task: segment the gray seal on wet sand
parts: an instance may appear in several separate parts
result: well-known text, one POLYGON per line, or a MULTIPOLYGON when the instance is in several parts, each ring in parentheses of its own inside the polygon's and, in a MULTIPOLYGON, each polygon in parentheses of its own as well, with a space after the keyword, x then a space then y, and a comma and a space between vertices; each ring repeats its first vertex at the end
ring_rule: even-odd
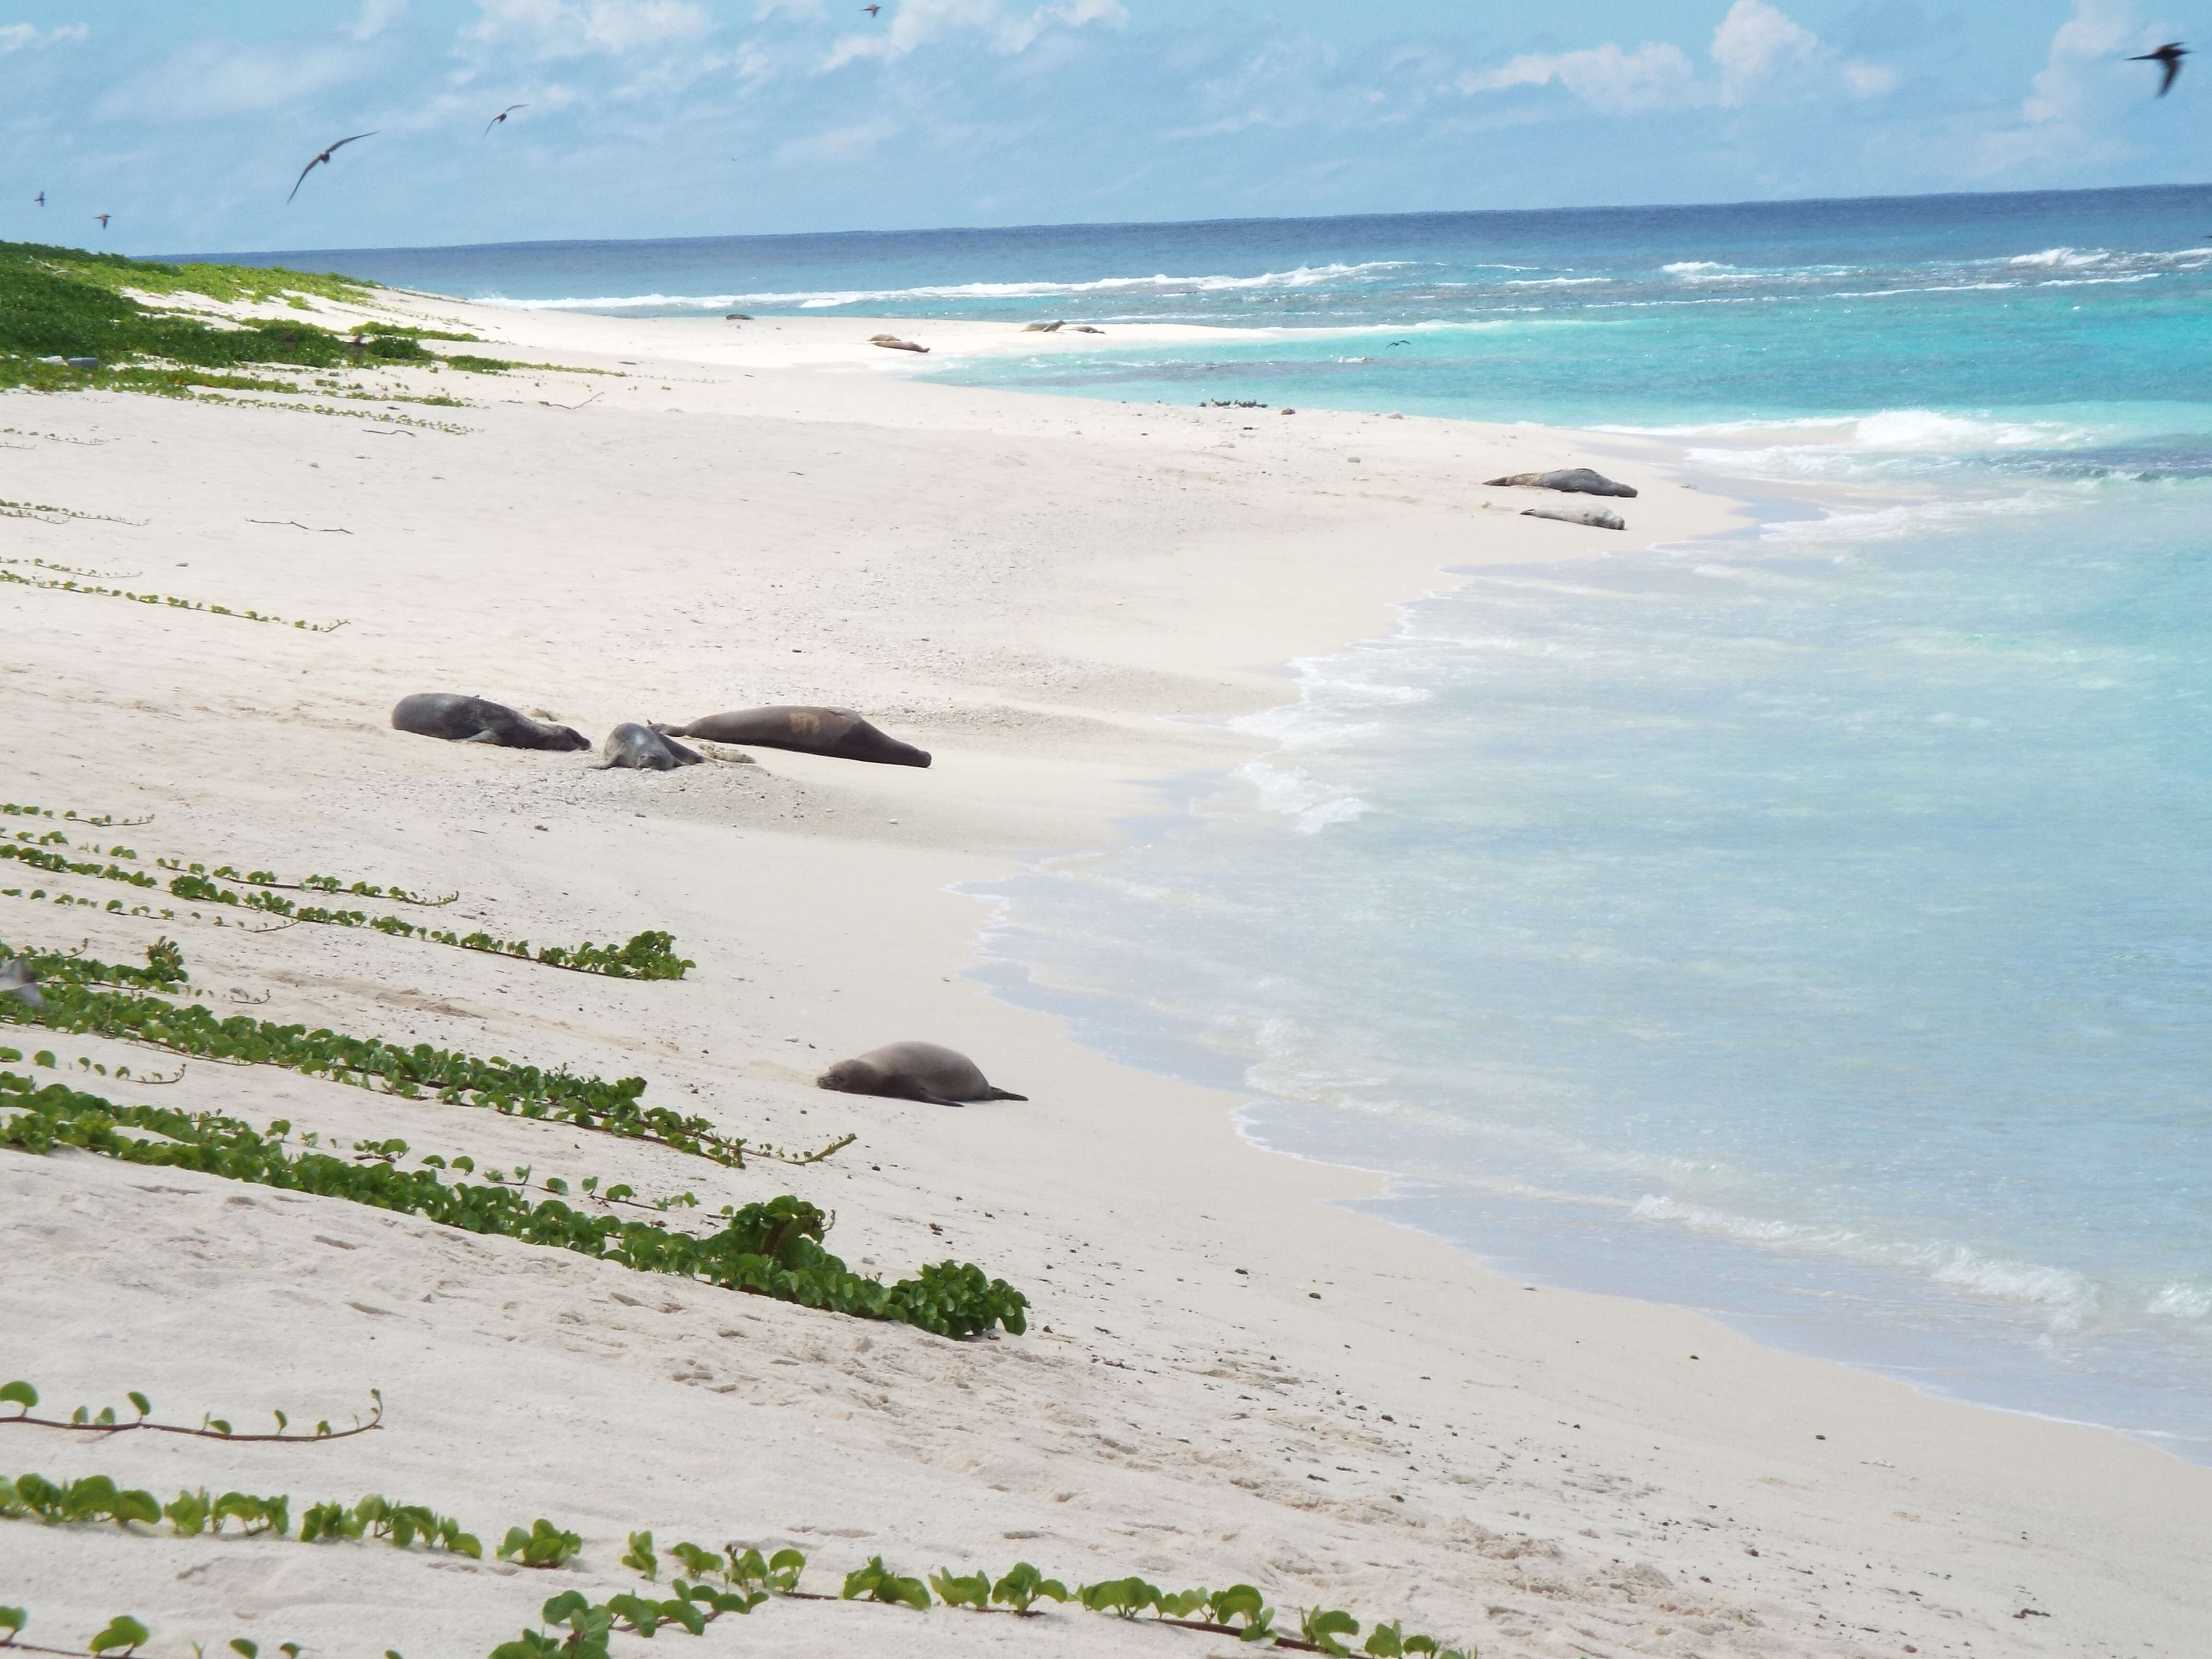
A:
POLYGON ((627 721, 612 729, 603 745, 604 762, 592 769, 630 769, 664 771, 704 763, 705 757, 646 725, 627 721))
POLYGON ((1540 473, 1520 473, 1485 481, 1486 487, 1535 487, 1562 492, 1635 499, 1639 492, 1632 486, 1609 479, 1591 469, 1586 467, 1559 470, 1540 473))
POLYGON ((719 743, 783 749, 858 761, 927 768, 932 763, 929 753, 888 736, 852 709, 802 706, 770 706, 715 714, 679 726, 656 722, 653 729, 666 736, 688 737, 719 743))
POLYGON ((550 750, 589 750, 591 741, 568 726, 539 720, 507 707, 477 696, 437 692, 414 694, 402 699, 392 709, 390 724, 397 730, 450 741, 479 743, 511 748, 550 750))
POLYGON ((958 1105, 973 1101, 1026 1101, 1025 1097, 991 1086, 974 1062, 957 1052, 933 1043, 911 1041, 893 1043, 834 1064, 817 1079, 817 1086, 829 1091, 908 1099, 942 1105, 958 1105))

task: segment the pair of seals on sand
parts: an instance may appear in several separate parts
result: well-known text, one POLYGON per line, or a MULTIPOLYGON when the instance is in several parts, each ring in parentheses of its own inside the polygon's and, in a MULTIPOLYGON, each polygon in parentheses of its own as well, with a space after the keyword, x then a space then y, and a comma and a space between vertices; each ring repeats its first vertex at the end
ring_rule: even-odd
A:
POLYGON ((482 697, 441 692, 414 694, 402 699, 393 708, 390 722, 398 730, 451 741, 483 744, 512 748, 546 750, 589 750, 591 742, 572 728, 538 720, 482 697))
POLYGON ((1536 487, 1561 492, 1634 499, 1639 492, 1633 487, 1608 478, 1589 468, 1583 467, 1547 471, 1515 474, 1485 481, 1487 487, 1536 487))
MULTIPOLYGON (((605 745, 605 766, 662 770, 700 763, 706 757, 672 739, 687 736, 713 742, 783 749, 862 762, 927 768, 933 759, 927 752, 893 738, 851 709, 807 706, 770 706, 713 714, 684 725, 625 723, 611 732, 605 745)), ((526 749, 567 750, 590 749, 591 742, 569 727, 546 723, 485 699, 448 693, 422 693, 404 697, 392 710, 392 723, 396 729, 443 739, 526 749)))
POLYGON ((957 1106, 969 1102, 1025 1101, 1028 1097, 991 1086, 974 1062, 957 1052, 936 1044, 915 1041, 893 1043, 833 1065, 816 1080, 823 1090, 913 1100, 934 1104, 957 1106))

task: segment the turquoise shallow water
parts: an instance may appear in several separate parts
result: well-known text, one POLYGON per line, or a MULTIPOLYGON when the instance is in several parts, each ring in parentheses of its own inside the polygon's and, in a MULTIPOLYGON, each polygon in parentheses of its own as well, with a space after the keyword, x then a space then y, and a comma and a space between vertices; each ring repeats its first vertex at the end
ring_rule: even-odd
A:
POLYGON ((1101 351, 924 367, 942 377, 1134 400, 1219 398, 1626 428, 1668 435, 1700 482, 1762 503, 1759 529, 1712 542, 1479 574, 1409 605, 1395 634, 1299 666, 1296 702, 1244 723, 1273 750, 1231 778, 1163 783, 1160 812, 1111 849, 1045 862, 1000 890, 989 978, 1120 1052, 1250 1094, 1247 1131, 1267 1145, 1390 1173, 1378 1210, 1540 1279, 1703 1306, 1768 1336, 1972 1399, 2121 1425, 2195 1458, 2212 1456, 2212 188, 2028 197, 301 256, 441 291, 668 313, 721 307, 1090 319, 1109 331, 1101 351), (1117 323, 1160 318, 1243 330, 1191 351, 1113 337, 1117 323))

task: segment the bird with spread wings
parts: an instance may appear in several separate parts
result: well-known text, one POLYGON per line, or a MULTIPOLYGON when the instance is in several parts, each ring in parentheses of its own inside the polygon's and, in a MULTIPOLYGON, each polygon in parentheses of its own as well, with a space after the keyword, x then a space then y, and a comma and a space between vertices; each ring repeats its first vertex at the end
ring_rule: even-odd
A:
POLYGON ((2183 42, 2170 42, 2161 46, 2153 52, 2129 58, 2128 61, 2146 61, 2159 63, 2163 68, 2163 76, 2157 96, 2163 97, 2170 91, 2181 70, 2183 58, 2190 53, 2183 42))
POLYGON ((488 124, 484 132, 487 137, 495 126, 505 123, 514 111, 528 107, 527 103, 520 103, 508 106, 495 115, 488 124))
POLYGON ((336 150, 346 145, 368 137, 377 135, 373 131, 350 136, 332 143, 311 160, 302 170, 287 198, 288 204, 296 197, 297 191, 313 167, 330 163, 336 150))

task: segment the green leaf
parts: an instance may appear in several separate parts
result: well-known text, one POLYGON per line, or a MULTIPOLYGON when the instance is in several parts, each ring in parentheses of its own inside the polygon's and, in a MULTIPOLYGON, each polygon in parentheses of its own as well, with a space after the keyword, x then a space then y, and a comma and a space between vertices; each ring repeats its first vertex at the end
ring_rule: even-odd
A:
POLYGON ((228 1645, 231 1650, 246 1659, 258 1659, 258 1644, 243 1637, 231 1639, 228 1645))
POLYGON ((22 1630, 27 1622, 27 1614, 22 1607, 0 1607, 0 1631, 5 1631, 10 1638, 22 1630))
POLYGON ((1339 1638, 1357 1634, 1360 1627, 1358 1620, 1344 1610, 1310 1608, 1302 1612, 1300 1628, 1302 1637, 1335 1659, 1348 1659, 1350 1650, 1339 1638))
POLYGON ((27 1413, 39 1403, 40 1395, 34 1387, 26 1381, 16 1380, 0 1385, 0 1402, 17 1403, 27 1413))
POLYGON ((132 1391, 128 1394, 127 1397, 142 1418, 150 1414, 151 1407, 149 1399, 143 1394, 137 1391, 132 1391))
POLYGON ((146 1626, 128 1615, 116 1615, 104 1630, 90 1638, 87 1645, 93 1654, 104 1654, 120 1649, 127 1653, 149 1639, 146 1626))

